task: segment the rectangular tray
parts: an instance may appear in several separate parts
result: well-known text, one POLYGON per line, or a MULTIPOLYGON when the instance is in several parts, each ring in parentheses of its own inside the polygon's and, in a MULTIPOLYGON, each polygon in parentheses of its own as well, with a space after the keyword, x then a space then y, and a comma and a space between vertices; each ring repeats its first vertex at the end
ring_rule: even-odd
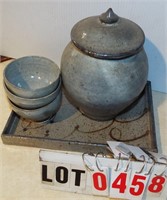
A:
POLYGON ((64 95, 60 109, 54 118, 46 123, 39 123, 31 122, 21 118, 12 111, 1 136, 4 144, 28 146, 33 147, 66 151, 84 152, 87 151, 95 152, 96 153, 101 151, 108 153, 106 141, 113 140, 125 142, 125 143, 135 145, 147 150, 157 151, 157 147, 155 129, 153 109, 152 95, 151 88, 151 83, 152 82, 148 81, 145 88, 143 92, 135 103, 123 113, 119 115, 113 120, 102 122, 92 120, 88 118, 82 114, 72 105, 68 101, 64 95))

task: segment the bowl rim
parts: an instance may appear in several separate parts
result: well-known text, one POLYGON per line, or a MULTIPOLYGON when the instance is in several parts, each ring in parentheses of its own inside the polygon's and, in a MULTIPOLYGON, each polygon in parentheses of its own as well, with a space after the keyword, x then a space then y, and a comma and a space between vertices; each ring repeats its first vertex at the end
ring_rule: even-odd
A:
POLYGON ((41 91, 45 89, 46 88, 48 88, 53 85, 57 82, 60 76, 61 71, 59 66, 53 61, 50 59, 43 56, 37 56, 33 55, 31 56, 26 56, 18 58, 17 58, 13 60, 8 64, 6 66, 3 71, 3 78, 6 84, 8 87, 12 86, 10 87, 17 89, 15 90, 21 91, 26 93, 31 92, 36 93, 37 91, 41 91), (27 89, 18 87, 9 81, 6 76, 7 71, 12 64, 19 61, 20 60, 21 60, 27 58, 36 58, 34 59, 38 58, 46 60, 53 64, 58 70, 57 71, 57 78, 50 84, 46 86, 36 89, 27 89))
POLYGON ((34 111, 35 112, 41 110, 42 108, 46 108, 50 106, 50 104, 51 104, 59 98, 60 98, 61 98, 62 94, 61 90, 57 93, 59 94, 55 97, 57 98, 55 98, 49 103, 41 107, 33 109, 25 109, 18 106, 14 103, 7 97, 8 100, 10 105, 11 105, 11 108, 13 106, 14 107, 20 111, 29 112, 33 112, 34 111), (59 96, 60 94, 60 97, 59 96))
POLYGON ((6 92, 7 93, 8 93, 15 98, 17 98, 19 100, 30 101, 34 102, 35 101, 43 100, 48 98, 61 89, 62 81, 61 77, 60 76, 58 83, 58 84, 55 90, 47 95, 41 97, 33 98, 28 98, 19 96, 13 93, 8 87, 4 81, 3 82, 3 86, 6 92))

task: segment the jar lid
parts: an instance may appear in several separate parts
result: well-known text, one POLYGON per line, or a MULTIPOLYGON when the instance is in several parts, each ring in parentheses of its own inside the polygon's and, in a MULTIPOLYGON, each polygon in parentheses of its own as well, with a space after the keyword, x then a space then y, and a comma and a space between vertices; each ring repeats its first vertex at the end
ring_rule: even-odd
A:
POLYGON ((107 11, 99 16, 93 16, 82 20, 75 24, 71 31, 71 37, 72 41, 75 45, 77 47, 85 53, 89 55, 97 58, 112 59, 118 59, 127 57, 135 54, 140 51, 144 43, 145 37, 144 33, 140 27, 135 23, 127 19, 120 17, 115 14, 110 7, 107 11))

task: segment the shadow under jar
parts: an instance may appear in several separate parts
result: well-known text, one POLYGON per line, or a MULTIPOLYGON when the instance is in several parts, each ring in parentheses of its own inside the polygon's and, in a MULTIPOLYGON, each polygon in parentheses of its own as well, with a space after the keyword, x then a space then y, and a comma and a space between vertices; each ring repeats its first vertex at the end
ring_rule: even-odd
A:
POLYGON ((138 25, 128 19, 122 18, 116 15, 111 8, 99 16, 89 17, 80 21, 72 27, 71 36, 71 41, 64 50, 61 61, 61 69, 64 88, 67 97, 83 114, 92 119, 101 121, 110 120, 117 116, 121 112, 135 101, 143 90, 146 84, 148 75, 148 63, 147 56, 144 50, 143 46, 145 38, 144 32, 142 30, 138 25))

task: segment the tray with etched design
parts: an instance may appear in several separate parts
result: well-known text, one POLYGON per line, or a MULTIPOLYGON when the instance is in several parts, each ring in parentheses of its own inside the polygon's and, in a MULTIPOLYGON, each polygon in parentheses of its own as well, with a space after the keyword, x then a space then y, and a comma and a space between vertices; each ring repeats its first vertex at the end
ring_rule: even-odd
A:
POLYGON ((153 151, 157 151, 157 147, 155 130, 153 108, 152 96, 151 87, 151 82, 148 81, 145 88, 143 92, 137 100, 123 113, 119 115, 113 120, 103 122, 99 121, 95 121, 90 119, 85 116, 72 105, 69 102, 63 94, 62 104, 56 116, 44 123, 37 123, 25 120, 21 118, 12 111, 1 136, 4 144, 28 146, 41 148, 58 150, 65 151, 86 152, 84 151, 99 152, 101 151, 106 152, 107 150, 107 141, 111 140, 120 141, 138 146, 144 149, 153 151))

